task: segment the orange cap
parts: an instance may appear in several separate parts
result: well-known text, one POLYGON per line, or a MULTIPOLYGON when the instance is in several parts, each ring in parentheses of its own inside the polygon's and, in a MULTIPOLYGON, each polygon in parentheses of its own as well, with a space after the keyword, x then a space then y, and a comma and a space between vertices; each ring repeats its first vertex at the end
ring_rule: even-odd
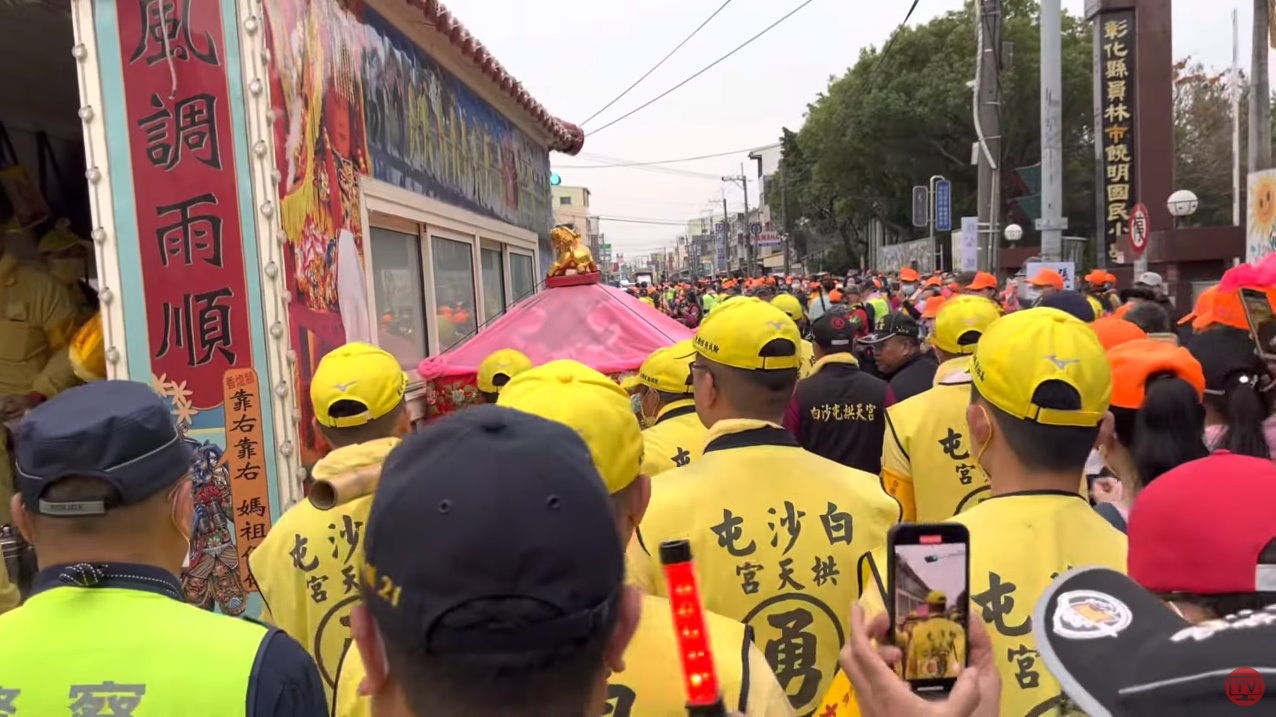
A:
POLYGON ((1112 316, 1097 319, 1089 324, 1098 337, 1105 350, 1110 350, 1117 346, 1126 342, 1142 339, 1147 339, 1148 335, 1134 323, 1112 316))
POLYGON ((1199 299, 1192 324, 1194 331, 1202 331, 1212 325, 1222 325, 1248 331, 1249 327, 1239 290, 1225 291, 1217 287, 1210 287, 1199 299))
POLYGON ((993 289, 997 289, 997 280, 993 275, 987 272, 977 271, 970 283, 966 288, 972 290, 993 289))
POLYGON ((1110 272, 1104 272, 1104 279, 1106 283, 1116 284, 1117 280, 1116 276, 1110 272))
POLYGON ((1143 405, 1148 378, 1156 374, 1170 373, 1186 381, 1194 387, 1199 399, 1204 396, 1205 380, 1201 365, 1186 348, 1151 339, 1140 339, 1120 344, 1108 352, 1112 373, 1113 390, 1111 406, 1136 410, 1143 405))
POLYGON ((940 277, 936 276, 932 276, 925 281, 924 286, 930 287, 931 286, 942 286, 942 281, 940 277))
POLYGON ((1094 269, 1085 275, 1084 279, 1088 283, 1094 286, 1100 286, 1107 282, 1108 274, 1100 269, 1094 269))
POLYGON ((839 289, 833 289, 829 294, 829 300, 835 303, 840 302, 843 298, 843 292, 839 289))
POLYGON ((925 304, 925 308, 922 314, 922 318, 935 318, 941 308, 949 299, 944 296, 936 296, 926 299, 925 304))
POLYGON ((1047 267, 1042 267, 1034 276, 1029 279, 1030 284, 1036 286, 1052 286, 1057 289, 1062 291, 1064 288, 1064 280, 1061 274, 1057 271, 1047 267))
POLYGON ((901 281, 912 282, 919 281, 920 275, 917 270, 910 267, 902 267, 899 272, 899 277, 901 281))

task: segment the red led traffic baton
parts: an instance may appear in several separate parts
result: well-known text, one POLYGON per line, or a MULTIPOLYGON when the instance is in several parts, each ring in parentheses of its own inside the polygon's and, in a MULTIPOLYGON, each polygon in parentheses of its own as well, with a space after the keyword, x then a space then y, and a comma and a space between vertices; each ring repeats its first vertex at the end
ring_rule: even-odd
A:
POLYGON ((675 634, 678 643, 687 697, 687 711, 690 716, 726 717, 727 713, 720 692, 694 570, 689 542, 685 540, 663 541, 660 546, 660 556, 667 584, 675 634))

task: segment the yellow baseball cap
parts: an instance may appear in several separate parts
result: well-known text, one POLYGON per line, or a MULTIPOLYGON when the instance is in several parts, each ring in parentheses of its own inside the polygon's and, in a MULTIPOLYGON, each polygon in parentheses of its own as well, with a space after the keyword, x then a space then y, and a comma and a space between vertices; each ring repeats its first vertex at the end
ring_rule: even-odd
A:
POLYGON ((690 366, 695 356, 695 351, 690 340, 684 340, 673 345, 657 349, 645 360, 640 368, 637 378, 640 383, 658 391, 676 394, 687 394, 692 393, 691 371, 690 366))
POLYGON ((796 324, 780 309, 755 297, 738 297, 723 304, 702 321, 693 339, 693 345, 698 353, 713 361, 728 366, 750 370, 793 369, 799 365, 798 349, 800 337, 796 324), (763 347, 778 339, 789 342, 791 354, 777 356, 762 356, 763 347))
POLYGON ((990 325, 1001 317, 1001 313, 994 302, 982 296, 974 295, 960 295, 945 301, 936 315, 933 337, 934 346, 949 354, 966 354, 973 353, 976 343, 970 340, 969 334, 975 332, 976 340, 990 325), (967 339, 966 343, 962 342, 963 336, 967 339))
POLYGON ((500 349, 489 355, 480 363, 477 374, 477 388, 481 391, 489 393, 497 393, 515 376, 533 367, 532 361, 524 354, 514 349, 500 349))
POLYGON ((795 322, 805 318, 804 311, 800 301, 796 297, 791 294, 785 293, 779 293, 770 301, 773 305, 780 309, 795 322))
POLYGON ((364 425, 393 411, 403 400, 408 380, 396 358, 379 347, 360 342, 351 342, 328 353, 319 362, 310 384, 310 396, 317 420, 321 425, 340 428, 364 425), (351 401, 362 405, 366 410, 356 415, 335 417, 330 414, 331 407, 341 401, 351 401))
POLYGON ((1101 421, 1109 406, 1112 393, 1111 371, 1106 354, 1095 333, 1079 319, 1057 309, 1036 308, 1013 313, 994 322, 983 334, 975 350, 971 364, 974 386, 986 400, 1013 417, 1056 426, 1093 427, 1101 421), (1038 387, 1046 381, 1061 381, 1076 390, 1080 397, 1081 407, 1076 410, 1053 409, 1034 405, 1032 398, 1038 387))
POLYGON ((513 378, 500 393, 497 405, 516 409, 567 425, 580 435, 589 448, 596 467, 609 492, 614 494, 628 486, 639 474, 644 444, 640 427, 632 411, 630 398, 621 387, 600 372, 572 360, 556 360, 528 370, 513 378))

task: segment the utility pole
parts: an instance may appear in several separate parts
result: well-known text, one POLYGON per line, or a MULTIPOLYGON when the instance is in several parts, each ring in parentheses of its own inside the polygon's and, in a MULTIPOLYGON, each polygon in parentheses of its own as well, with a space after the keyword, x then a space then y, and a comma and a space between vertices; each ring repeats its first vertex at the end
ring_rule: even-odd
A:
POLYGON ((1270 16, 1268 0, 1253 0, 1252 54, 1251 61, 1251 82, 1249 100, 1248 150, 1248 172, 1254 172, 1270 168, 1272 164, 1268 62, 1270 16))
POLYGON ((783 161, 781 161, 778 170, 780 185, 781 209, 781 226, 784 234, 783 241, 784 261, 783 259, 784 272, 787 278, 791 273, 790 262, 790 246, 789 229, 787 221, 787 207, 785 178, 783 168, 783 161))
POLYGON ((740 177, 742 186, 744 202, 744 218, 743 223, 745 242, 745 254, 747 262, 746 269, 746 276, 754 277, 755 258, 754 254, 755 250, 751 229, 748 199, 748 185, 747 176, 744 171, 743 166, 741 162, 741 172, 740 177))
POLYGON ((1063 169, 1061 100, 1061 15, 1060 0, 1040 0, 1040 101, 1042 202, 1041 233, 1041 256, 1044 261, 1056 262, 1062 260, 1062 232, 1068 225, 1062 215, 1062 175, 1063 169))
POLYGON ((977 214, 984 240, 980 242, 980 268, 995 273, 999 238, 999 214, 1000 206, 999 167, 1001 155, 1000 118, 1001 91, 999 82, 1001 61, 1001 33, 1002 25, 1001 0, 979 0, 977 38, 978 56, 974 92, 974 118, 977 138, 978 168, 977 214))
POLYGON ((1233 225, 1240 226, 1242 221, 1241 208, 1241 191, 1240 126, 1239 103, 1241 92, 1239 68, 1239 44, 1238 11, 1233 8, 1232 15, 1233 43, 1230 89, 1232 108, 1233 135, 1232 139, 1233 165, 1233 225))
MULTIPOLYGON (((754 265, 753 254, 754 248, 749 225, 748 182, 741 162, 741 174, 736 176, 722 176, 722 182, 738 183, 742 188, 744 196, 744 208, 743 223, 745 242, 744 255, 746 263, 745 271, 747 276, 753 276, 754 265)), ((724 214, 726 204, 724 196, 724 214)))
MULTIPOLYGON (((722 195, 722 200, 724 217, 723 230, 719 238, 723 245, 723 249, 722 254, 724 258, 724 266, 718 270, 729 270, 729 258, 727 250, 727 239, 729 235, 730 227, 730 223, 726 200, 724 191, 722 195)), ((717 266, 717 258, 715 255, 715 266, 717 266)))

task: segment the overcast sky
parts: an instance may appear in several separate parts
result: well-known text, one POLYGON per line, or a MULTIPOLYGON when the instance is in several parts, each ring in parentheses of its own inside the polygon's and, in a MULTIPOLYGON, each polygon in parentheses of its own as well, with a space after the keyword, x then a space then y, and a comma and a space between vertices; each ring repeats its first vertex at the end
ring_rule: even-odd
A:
MULTIPOLYGON (((682 220, 703 214, 711 204, 720 215, 724 191, 731 211, 742 208, 739 185, 723 185, 721 175, 739 173, 747 153, 666 166, 692 175, 632 169, 578 169, 584 165, 612 163, 602 157, 636 161, 652 161, 740 150, 776 143, 782 127, 800 128, 808 102, 827 87, 829 76, 845 73, 863 46, 880 46, 903 18, 910 0, 815 0, 757 41, 652 106, 588 138, 581 156, 551 155, 564 184, 589 186, 593 213, 606 216, 661 220, 682 220)), ((633 82, 722 4, 723 0, 560 0, 550 3, 521 0, 445 0, 445 4, 554 115, 579 124, 633 82)), ((594 130, 681 81, 801 4, 801 0, 733 0, 690 42, 632 92, 584 127, 594 130)), ((1176 0, 1174 18, 1174 57, 1190 55, 1220 70, 1231 63, 1231 10, 1240 10, 1242 67, 1248 66, 1250 0, 1176 0)), ((677 227, 602 220, 602 230, 616 250, 630 256, 662 247, 683 231, 677 227)), ((911 25, 960 7, 963 0, 920 0, 911 25)), ((1080 15, 1085 0, 1062 0, 1065 10, 1080 15)), ((751 182, 749 206, 757 205, 756 188, 751 182)))

